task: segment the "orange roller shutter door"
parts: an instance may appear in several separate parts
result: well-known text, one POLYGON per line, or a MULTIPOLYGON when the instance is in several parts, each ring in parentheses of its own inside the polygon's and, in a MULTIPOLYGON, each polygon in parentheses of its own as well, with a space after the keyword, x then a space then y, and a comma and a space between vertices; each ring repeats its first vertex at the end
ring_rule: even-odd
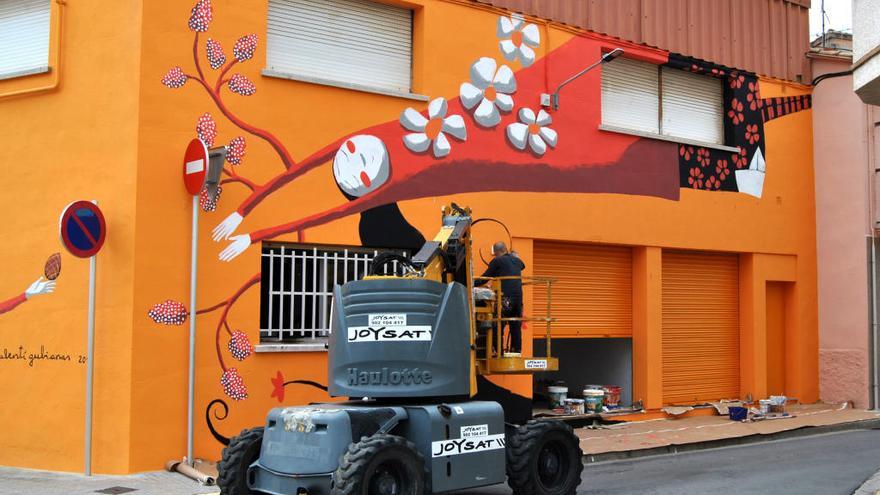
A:
POLYGON ((662 330, 663 394, 665 404, 688 404, 721 399, 739 399, 739 364, 739 261, 737 255, 664 251, 662 262, 662 330))
MULTIPOLYGON (((543 241, 534 241, 534 276, 555 278, 552 291, 553 333, 554 337, 630 337, 632 333, 632 250, 627 247, 543 241)), ((534 311, 542 315, 547 303, 546 291, 537 286, 534 291, 534 311)), ((541 332, 536 328, 536 335, 541 332)))

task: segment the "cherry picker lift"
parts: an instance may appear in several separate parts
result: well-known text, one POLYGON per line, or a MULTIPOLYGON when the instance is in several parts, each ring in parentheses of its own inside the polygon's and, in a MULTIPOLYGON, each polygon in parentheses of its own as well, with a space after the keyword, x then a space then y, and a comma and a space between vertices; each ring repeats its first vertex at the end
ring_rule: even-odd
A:
MULTIPOLYGON (((219 464, 218 483, 224 495, 266 494, 277 495, 422 495, 502 483, 506 480, 516 495, 574 495, 583 467, 578 438, 566 423, 550 419, 517 421, 496 401, 478 400, 478 377, 496 374, 527 374, 558 369, 558 361, 550 355, 550 302, 544 317, 521 319, 546 323, 547 356, 533 357, 505 354, 502 349, 500 279, 489 281, 494 291, 474 290, 471 211, 453 204, 443 208, 441 230, 410 259, 391 254, 376 256, 369 277, 335 287, 328 352, 328 394, 350 401, 271 409, 264 427, 248 429, 230 441, 219 464), (383 275, 383 267, 393 264, 402 269, 393 275, 383 275)), ((524 278, 523 283, 546 284, 549 293, 550 280, 524 278)))

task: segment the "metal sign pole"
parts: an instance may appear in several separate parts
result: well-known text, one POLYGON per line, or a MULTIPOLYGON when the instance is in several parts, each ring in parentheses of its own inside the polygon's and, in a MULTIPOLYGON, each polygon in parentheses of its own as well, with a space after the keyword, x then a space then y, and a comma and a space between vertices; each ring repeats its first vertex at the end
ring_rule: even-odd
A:
POLYGON ((88 295, 86 373, 85 422, 84 435, 84 475, 91 476, 92 445, 93 391, 95 329, 96 283, 97 255, 106 240, 106 222, 96 200, 89 201, 79 200, 69 204, 63 209, 59 222, 59 232, 62 244, 73 255, 79 258, 89 258, 89 284, 88 295))
POLYGON ((193 467, 193 431, 194 397, 195 354, 196 340, 196 320, 195 316, 197 291, 197 258, 198 236, 198 218, 199 196, 195 194, 192 198, 192 233, 191 256, 190 296, 189 335, 189 366, 187 436, 187 452, 186 463, 193 467))
POLYGON ((87 343, 87 366, 86 389, 85 420, 85 476, 91 476, 92 422, 93 388, 94 354, 95 299, 96 285, 96 255, 90 256, 89 269, 88 324, 87 343))

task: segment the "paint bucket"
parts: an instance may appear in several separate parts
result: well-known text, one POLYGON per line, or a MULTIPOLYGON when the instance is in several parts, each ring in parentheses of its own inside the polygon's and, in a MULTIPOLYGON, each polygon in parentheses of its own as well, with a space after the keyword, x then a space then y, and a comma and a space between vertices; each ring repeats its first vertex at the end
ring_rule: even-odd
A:
POLYGON ((743 407, 732 406, 728 408, 730 420, 737 421, 742 421, 747 419, 748 409, 743 407))
POLYGON ((548 386, 549 408, 551 409, 555 409, 564 407, 564 402, 567 397, 568 388, 564 386, 548 386))
POLYGON ((603 387, 604 393, 604 404, 610 408, 615 408, 620 406, 621 387, 612 385, 607 385, 603 387))
POLYGON ((568 398, 564 402, 565 414, 570 415, 581 415, 585 413, 584 399, 568 398))
POLYGON ((601 413, 604 400, 605 391, 600 388, 589 388, 584 390, 584 405, 585 413, 601 413))
POLYGON ((762 399, 763 400, 759 400, 760 408, 760 412, 763 414, 768 414, 770 411, 770 400, 762 399))

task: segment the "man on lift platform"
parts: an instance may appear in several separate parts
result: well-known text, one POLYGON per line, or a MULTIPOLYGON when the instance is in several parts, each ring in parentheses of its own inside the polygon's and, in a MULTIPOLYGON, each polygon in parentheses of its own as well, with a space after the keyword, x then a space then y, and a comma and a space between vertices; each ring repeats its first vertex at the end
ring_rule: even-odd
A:
MULTIPOLYGON (((522 318, 523 312, 523 296, 521 275, 525 265, 520 258, 509 252, 504 242, 498 241, 493 245, 492 250, 494 257, 481 277, 477 278, 476 283, 483 283, 488 277, 501 278, 502 302, 502 318, 522 318)), ((506 322, 501 321, 503 335, 503 326, 507 322, 509 328, 509 334, 506 340, 509 342, 505 350, 505 355, 512 356, 517 356, 521 354, 521 330, 522 324, 521 320, 511 320, 506 322)))

